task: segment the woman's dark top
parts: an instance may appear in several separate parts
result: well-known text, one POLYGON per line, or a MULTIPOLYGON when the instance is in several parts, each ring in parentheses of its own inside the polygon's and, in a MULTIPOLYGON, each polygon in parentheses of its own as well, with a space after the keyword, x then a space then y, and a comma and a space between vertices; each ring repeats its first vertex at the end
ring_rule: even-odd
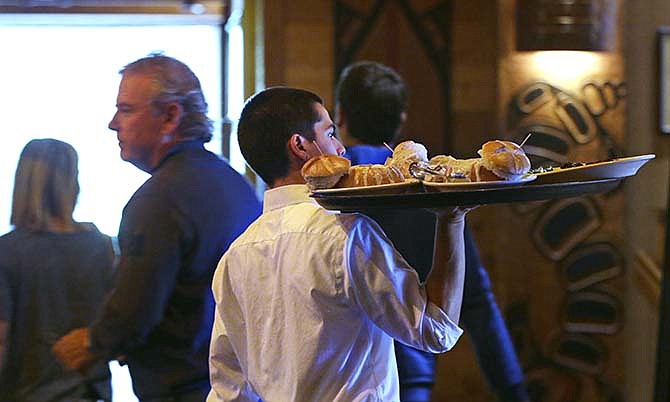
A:
POLYGON ((53 343, 73 329, 88 326, 95 317, 111 284, 114 256, 110 238, 102 234, 92 224, 86 224, 86 230, 72 233, 34 232, 18 229, 0 237, 0 320, 9 323, 5 365, 0 371, 0 402, 48 402, 90 400, 111 400, 110 373, 106 362, 96 365, 84 375, 63 369, 50 351, 53 343))

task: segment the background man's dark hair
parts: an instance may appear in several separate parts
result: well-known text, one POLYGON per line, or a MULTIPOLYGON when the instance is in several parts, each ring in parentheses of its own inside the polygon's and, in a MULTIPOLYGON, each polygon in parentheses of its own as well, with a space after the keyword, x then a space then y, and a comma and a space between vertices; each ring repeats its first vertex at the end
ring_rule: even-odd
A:
POLYGON ((283 177, 288 173, 289 165, 287 150, 287 142, 292 134, 297 133, 312 141, 315 135, 313 127, 320 117, 315 107, 316 103, 323 104, 322 99, 314 93, 300 89, 284 87, 272 87, 258 93, 247 101, 242 111, 238 127, 238 140, 241 152, 249 165, 266 183, 271 184, 278 178, 283 177))
POLYGON ((340 110, 344 115, 349 135, 366 144, 380 145, 384 142, 392 142, 398 134, 402 124, 402 114, 407 110, 407 88, 402 77, 392 69, 379 63, 365 61, 352 64, 343 70, 338 81, 335 98, 340 110))

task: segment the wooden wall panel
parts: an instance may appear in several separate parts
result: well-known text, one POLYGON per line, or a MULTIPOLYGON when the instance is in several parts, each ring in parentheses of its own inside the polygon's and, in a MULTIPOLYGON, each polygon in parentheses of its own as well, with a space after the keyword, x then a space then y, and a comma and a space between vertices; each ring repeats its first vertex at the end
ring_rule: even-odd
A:
POLYGON ((440 89, 440 81, 435 69, 423 48, 419 44, 416 36, 396 5, 390 4, 385 9, 379 20, 374 25, 368 37, 355 57, 355 61, 366 60, 378 61, 390 66, 405 78, 409 91, 409 102, 408 119, 401 133, 399 141, 409 139, 424 143, 431 153, 441 152, 448 147, 445 135, 444 103, 440 89))
POLYGON ((452 147, 449 76, 450 70, 443 67, 447 61, 449 44, 450 2, 443 0, 354 1, 340 0, 335 3, 341 19, 336 21, 337 49, 336 61, 337 69, 353 62, 364 60, 379 61, 393 68, 401 74, 407 82, 409 91, 409 102, 408 119, 397 141, 411 139, 425 144, 432 154, 444 153, 452 147))
POLYGON ((452 50, 452 80, 453 136, 453 153, 459 157, 475 157, 480 145, 486 140, 498 137, 498 133, 495 127, 497 88, 496 68, 497 64, 497 11, 496 2, 489 0, 473 0, 471 1, 453 1, 452 50))
POLYGON ((266 68, 265 77, 267 86, 284 85, 302 88, 313 91, 322 97, 329 109, 332 104, 333 71, 334 67, 333 48, 333 1, 287 0, 265 0, 264 5, 265 37, 265 58, 266 68))
MULTIPOLYGON (((670 26, 670 3, 666 0, 647 0, 643 1, 625 1, 626 29, 624 33, 625 65, 629 99, 626 120, 628 149, 634 154, 653 152, 658 156, 629 183, 627 190, 627 218, 632 223, 627 226, 627 243, 635 255, 642 255, 655 262, 650 265, 660 270, 665 257, 666 217, 668 191, 670 147, 669 137, 659 134, 657 123, 657 63, 656 32, 659 26, 670 26)), ((628 374, 626 383, 627 391, 639 401, 656 401, 654 394, 655 372, 654 361, 658 360, 657 351, 658 320, 659 316, 658 303, 648 296, 646 288, 631 280, 631 289, 627 303, 630 327, 636 329, 630 331, 626 349, 628 374)), ((644 265, 635 264, 636 274, 645 274, 644 265)), ((668 345, 668 338, 660 340, 661 344, 668 345)), ((653 284, 660 287, 660 281, 653 284)))

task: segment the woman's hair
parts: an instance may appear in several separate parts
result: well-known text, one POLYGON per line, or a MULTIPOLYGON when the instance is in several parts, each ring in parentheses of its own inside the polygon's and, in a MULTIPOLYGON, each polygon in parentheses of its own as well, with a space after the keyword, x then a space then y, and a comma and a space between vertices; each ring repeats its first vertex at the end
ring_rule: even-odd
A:
POLYGON ((76 151, 70 144, 54 139, 34 139, 27 143, 20 156, 15 176, 11 217, 10 222, 14 227, 35 231, 44 231, 49 229, 51 223, 58 221, 71 224, 73 212, 79 192, 78 173, 78 157, 76 151))
POLYGON ((130 74, 142 74, 152 78, 155 86, 155 93, 153 101, 153 107, 158 112, 162 111, 165 105, 171 102, 175 102, 183 106, 184 114, 181 120, 177 131, 179 136, 185 139, 195 139, 207 142, 212 139, 213 123, 207 116, 208 106, 203 94, 199 80, 189 67, 180 61, 158 53, 154 53, 126 65, 119 73, 123 75, 130 74))

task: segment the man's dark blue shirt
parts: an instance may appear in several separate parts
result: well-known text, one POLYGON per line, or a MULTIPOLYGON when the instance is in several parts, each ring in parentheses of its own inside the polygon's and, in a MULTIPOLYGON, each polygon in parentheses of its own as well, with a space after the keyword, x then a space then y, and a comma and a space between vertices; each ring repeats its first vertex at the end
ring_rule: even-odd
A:
POLYGON ((208 351, 214 312, 214 303, 211 291, 211 280, 219 260, 228 247, 261 212, 261 205, 249 183, 223 160, 205 149, 200 141, 191 141, 176 145, 132 197, 124 209, 119 234, 121 257, 116 284, 101 315, 91 329, 92 350, 109 359, 123 356, 129 367, 135 392, 142 399, 158 398, 209 388, 208 351))

